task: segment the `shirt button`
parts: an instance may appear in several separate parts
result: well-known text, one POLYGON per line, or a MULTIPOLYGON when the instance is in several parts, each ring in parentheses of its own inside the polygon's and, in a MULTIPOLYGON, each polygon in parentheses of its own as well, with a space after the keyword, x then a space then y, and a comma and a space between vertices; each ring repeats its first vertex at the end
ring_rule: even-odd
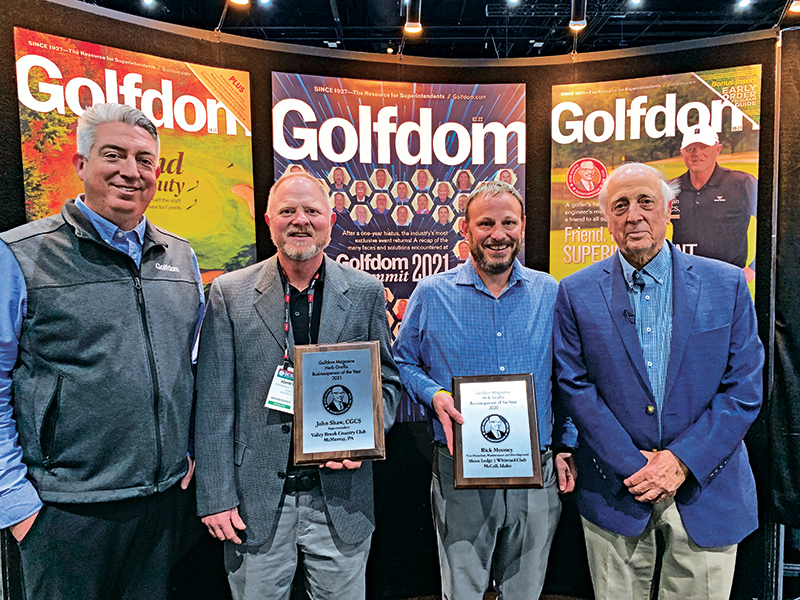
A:
POLYGON ((648 367, 652 367, 653 364, 652 361, 648 361, 647 364, 648 367))
POLYGON ((650 451, 653 453, 657 453, 658 451, 658 449, 654 448, 650 451))
POLYGON ((300 312, 298 311, 297 311, 293 314, 297 317, 301 316, 300 315, 300 312))
POLYGON ((290 430, 290 426, 287 424, 283 424, 282 427, 282 431, 285 433, 289 433, 290 430))
POLYGON ((117 235, 118 238, 122 238, 124 237, 124 233, 122 232, 118 232, 117 235))
POLYGON ((497 337, 502 337, 502 333, 501 332, 497 332, 497 337))
POLYGON ((655 407, 651 405, 650 405, 646 407, 646 413, 649 415, 651 415, 655 413, 655 407))
POLYGON ((646 332, 651 332, 651 328, 649 327, 647 327, 646 330, 646 332))
POLYGON ((286 477, 286 473, 279 471, 277 474, 278 478, 281 479, 285 479, 286 477))
POLYGON ((648 295, 646 295, 645 298, 646 300, 650 300, 650 296, 648 295))
POLYGON ((505 367, 503 366, 501 366, 500 369, 500 371, 505 371, 505 367))

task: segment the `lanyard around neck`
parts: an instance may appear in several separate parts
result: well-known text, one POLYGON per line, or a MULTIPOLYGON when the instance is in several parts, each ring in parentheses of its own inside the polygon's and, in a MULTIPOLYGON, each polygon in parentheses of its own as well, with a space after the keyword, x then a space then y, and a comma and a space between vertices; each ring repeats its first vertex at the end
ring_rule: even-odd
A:
MULTIPOLYGON (((285 317, 284 328, 285 334, 284 369, 289 368, 289 352, 290 310, 290 286, 287 277, 284 276, 285 288, 285 295, 284 299, 285 309, 285 317)), ((314 290, 316 282, 319 278, 321 272, 317 271, 311 281, 307 291, 308 305, 308 339, 311 344, 312 337, 311 333, 312 329, 312 322, 314 303, 314 290)))

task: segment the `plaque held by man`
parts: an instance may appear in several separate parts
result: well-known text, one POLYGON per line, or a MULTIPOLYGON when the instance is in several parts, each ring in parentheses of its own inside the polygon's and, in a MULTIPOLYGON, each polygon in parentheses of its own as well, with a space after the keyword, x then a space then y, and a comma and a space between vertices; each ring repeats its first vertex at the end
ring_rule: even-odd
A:
POLYGON ((346 459, 357 461, 368 459, 381 460, 385 457, 379 341, 295 346, 294 399, 294 460, 297 465, 315 464, 346 459))
POLYGON ((463 415, 464 423, 454 427, 454 484, 456 489, 473 488, 542 488, 543 481, 533 374, 453 377, 453 394, 455 407, 463 415))

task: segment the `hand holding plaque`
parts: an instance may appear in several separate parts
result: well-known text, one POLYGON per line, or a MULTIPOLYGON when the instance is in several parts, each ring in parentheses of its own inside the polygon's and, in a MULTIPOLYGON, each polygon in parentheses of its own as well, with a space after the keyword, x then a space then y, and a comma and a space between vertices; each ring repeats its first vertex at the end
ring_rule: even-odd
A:
POLYGON ((510 488, 543 487, 543 481, 533 374, 474 377, 453 377, 454 407, 462 413, 464 423, 455 427, 454 454, 454 483, 456 488, 510 488))
POLYGON ((381 379, 378 341, 322 345, 295 346, 295 405, 294 456, 295 464, 314 464, 332 461, 375 459, 385 459, 381 379))

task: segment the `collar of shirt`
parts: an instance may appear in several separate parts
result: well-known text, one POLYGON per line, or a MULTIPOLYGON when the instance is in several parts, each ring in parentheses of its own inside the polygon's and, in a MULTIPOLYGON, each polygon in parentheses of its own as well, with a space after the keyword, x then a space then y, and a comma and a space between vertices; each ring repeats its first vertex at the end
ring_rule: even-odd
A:
MULTIPOLYGON (((669 244, 665 240, 660 251, 640 272, 647 275, 656 282, 663 285, 671 269, 671 252, 669 248, 669 244)), ((624 278, 629 290, 633 290, 633 274, 636 269, 625 259, 621 252, 617 252, 623 272, 624 278)))
MULTIPOLYGON (((316 285, 319 285, 324 282, 325 276, 325 259, 324 256, 320 266, 315 274, 319 275, 316 285)), ((287 285, 286 284, 286 276, 284 271, 279 260, 277 264, 280 278, 283 286, 287 285)), ((305 296, 308 288, 308 286, 303 292, 299 292, 295 287, 289 284, 290 292, 303 293, 305 296)))
MULTIPOLYGON (((121 240, 125 240, 124 247, 129 241, 138 245, 141 252, 147 222, 146 217, 143 216, 138 225, 129 232, 124 231, 91 209, 84 201, 84 196, 82 193, 76 200, 76 205, 89 220, 95 228, 104 241, 110 245, 122 250, 121 240)), ((123 249, 126 254, 128 254, 127 250, 123 249)))
MULTIPOLYGON (((463 264, 458 267, 459 271, 455 281, 456 285, 465 285, 472 286, 486 294, 494 297, 483 282, 478 273, 470 256, 463 264)), ((515 258, 509 280, 508 284, 500 295, 502 297, 510 289, 521 280, 529 281, 531 278, 529 274, 525 272, 518 260, 515 258)))
POLYGON ((716 164, 713 172, 707 183, 702 187, 717 187, 722 184, 721 180, 723 176, 723 168, 716 164))
MULTIPOLYGON (((289 285, 289 309, 291 328, 295 345, 302 345, 318 342, 325 274, 325 258, 316 272, 319 276, 315 283, 313 304, 311 308, 311 316, 309 312, 308 293, 311 285, 302 291, 298 291, 294 286, 289 285), (309 316, 311 321, 309 328, 309 316)), ((282 284, 285 288, 286 284, 285 273, 278 262, 278 268, 282 284)))
MULTIPOLYGON (((721 185, 723 176, 727 169, 719 166, 719 164, 715 164, 715 167, 710 178, 700 189, 700 190, 711 187, 717 187, 721 185)), ((681 177, 681 190, 691 190, 698 191, 691 182, 690 172, 687 170, 681 177)))

